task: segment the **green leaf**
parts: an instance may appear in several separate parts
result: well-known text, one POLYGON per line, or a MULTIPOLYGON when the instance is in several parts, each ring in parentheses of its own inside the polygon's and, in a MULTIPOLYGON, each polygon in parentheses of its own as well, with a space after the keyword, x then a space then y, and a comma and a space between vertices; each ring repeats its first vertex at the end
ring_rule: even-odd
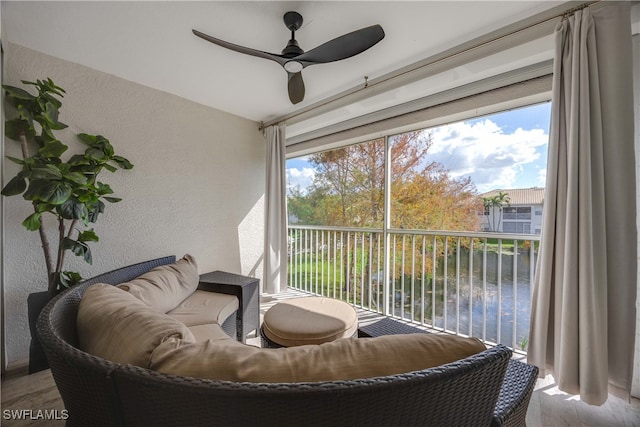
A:
POLYGON ((104 165, 102 166, 110 172, 112 172, 112 173, 117 171, 117 168, 107 163, 103 164, 104 165))
POLYGON ((27 100, 33 101, 37 98, 25 90, 17 87, 6 85, 1 85, 6 91, 9 96, 16 99, 27 100))
POLYGON ((65 271, 60 273, 59 272, 58 281, 63 287, 67 288, 75 285, 82 281, 82 278, 80 274, 76 272, 65 271))
POLYGON ((71 195, 71 189, 63 183, 59 181, 50 181, 42 179, 36 179, 31 181, 23 197, 27 200, 40 201, 46 202, 55 205, 59 205, 65 202, 71 195))
POLYGON ((97 193, 101 196, 108 194, 113 194, 113 191, 109 185, 97 181, 96 185, 96 189, 97 193))
POLYGON ((89 147, 85 152, 85 156, 91 160, 98 161, 98 162, 103 161, 107 159, 107 157, 103 151, 97 148, 89 147))
POLYGON ((27 230, 34 231, 39 229, 41 224, 41 217, 42 213, 38 212, 32 214, 25 219, 22 223, 22 224, 27 230))
POLYGON ((19 141, 21 132, 27 134, 28 124, 25 120, 18 118, 5 121, 5 136, 13 140, 19 141))
POLYGON ((93 229, 87 229, 89 230, 85 230, 81 233, 79 235, 77 240, 80 242, 90 242, 88 241, 98 242, 99 238, 95 233, 93 229))
POLYGON ((116 203, 121 201, 122 200, 121 198, 113 197, 106 197, 105 195, 104 200, 105 200, 111 203, 116 203))
POLYGON ((82 155, 76 154, 69 159, 67 163, 73 166, 76 166, 85 165, 89 164, 89 160, 84 157, 86 156, 82 155))
POLYGON ((78 172, 70 172, 64 175, 65 180, 66 179, 80 185, 84 185, 87 184, 88 180, 87 180, 86 176, 78 172))
POLYGON ((85 133, 79 133, 77 136, 80 141, 92 147, 96 144, 96 138, 94 135, 90 135, 85 133))
POLYGON ((11 160, 11 161, 20 165, 24 165, 26 162, 22 159, 17 158, 9 156, 6 156, 7 159, 11 160))
POLYGON ((87 211, 85 206, 73 197, 70 197, 69 199, 57 207, 56 211, 65 219, 83 219, 86 215, 87 211))
POLYGON ((55 130, 59 130, 63 129, 68 126, 58 121, 59 112, 55 105, 48 100, 45 105, 45 108, 41 116, 48 122, 50 128, 55 130))
POLYGON ((93 223, 97 222, 97 221, 99 214, 104 212, 105 205, 102 201, 98 201, 94 207, 89 209, 89 213, 87 218, 89 222, 93 223))
POLYGON ((50 164, 47 164, 43 167, 36 167, 32 169, 31 179, 54 180, 60 180, 62 177, 62 175, 58 168, 50 164))
POLYGON ((69 147, 58 140, 49 141, 45 142, 43 146, 38 151, 39 154, 44 157, 54 157, 59 158, 69 147))
POLYGON ((76 256, 82 256, 87 263, 92 264, 92 260, 91 251, 87 244, 83 242, 77 241, 64 236, 62 243, 61 243, 64 250, 68 249, 72 251, 76 256))
POLYGON ((120 156, 114 155, 112 158, 113 161, 117 163, 120 168, 125 169, 132 169, 133 165, 129 160, 125 158, 120 156))
POLYGON ((18 175, 13 177, 2 190, 1 194, 5 196, 11 196, 21 194, 24 192, 27 187, 26 180, 22 176, 18 175))

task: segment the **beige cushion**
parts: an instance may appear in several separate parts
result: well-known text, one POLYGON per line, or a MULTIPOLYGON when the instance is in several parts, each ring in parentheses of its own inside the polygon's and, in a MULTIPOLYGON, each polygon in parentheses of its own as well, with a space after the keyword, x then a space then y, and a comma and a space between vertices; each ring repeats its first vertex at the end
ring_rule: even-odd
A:
POLYGON ((188 326, 216 323, 221 324, 230 316, 238 310, 239 306, 238 298, 233 295, 223 294, 199 290, 197 290, 167 314, 188 326))
POLYGON ((187 342, 195 342, 193 335, 184 325, 168 316, 149 307, 128 293, 114 286, 106 284, 94 284, 87 289, 79 305, 77 320, 77 326, 80 348, 88 353, 117 363, 134 365, 148 368, 150 356, 156 347, 169 337, 177 338, 187 342))
POLYGON ((131 281, 118 285, 118 287, 128 292, 149 306, 163 313, 165 313, 173 309, 196 290, 199 282, 199 278, 196 261, 191 255, 185 255, 183 258, 174 263, 157 267, 131 281))
POLYGON ((479 340, 448 335, 422 334, 394 335, 363 339, 347 338, 323 344, 274 349, 263 349, 246 345, 227 337, 216 338, 202 342, 188 343, 176 338, 167 339, 154 351, 151 361, 151 369, 170 374, 192 377, 241 382, 314 382, 376 377, 415 371, 455 361, 485 350, 485 346, 479 340))
POLYGON ((357 331, 357 312, 350 304, 336 299, 321 297, 304 297, 292 299, 277 303, 265 313, 263 324, 263 332, 270 340, 283 346, 287 347, 311 344, 320 344, 342 338, 353 337, 357 331))
POLYGON ((215 340, 224 339, 230 337, 216 324, 201 324, 188 327, 189 330, 193 335, 195 339, 195 342, 199 342, 209 340, 215 340))

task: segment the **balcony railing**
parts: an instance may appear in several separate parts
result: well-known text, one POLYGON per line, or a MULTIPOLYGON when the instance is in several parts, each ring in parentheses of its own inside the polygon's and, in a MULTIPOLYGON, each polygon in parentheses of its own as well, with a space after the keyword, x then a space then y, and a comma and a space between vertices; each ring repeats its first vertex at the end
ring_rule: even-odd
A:
POLYGON ((290 287, 315 294, 341 299, 359 307, 447 332, 476 337, 490 344, 502 343, 518 351, 526 351, 529 326, 530 305, 536 258, 540 238, 536 235, 472 232, 427 231, 417 230, 387 230, 375 229, 308 226, 290 226, 288 233, 289 245, 288 282, 290 287))

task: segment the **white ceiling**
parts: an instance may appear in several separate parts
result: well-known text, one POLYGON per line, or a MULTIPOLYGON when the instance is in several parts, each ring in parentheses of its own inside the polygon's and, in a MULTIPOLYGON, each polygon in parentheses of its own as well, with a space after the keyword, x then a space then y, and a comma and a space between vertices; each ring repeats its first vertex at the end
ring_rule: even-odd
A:
MULTIPOLYGON (((322 1, 259 2, 185 1, 112 1, 108 2, 78 1, 62 2, 2 1, 2 40, 14 43, 80 64, 256 121, 269 121, 364 83, 364 76, 373 79, 472 39, 563 3, 558 1, 373 1, 336 2, 322 1), (196 29, 226 41, 278 54, 290 36, 281 16, 290 9, 303 14, 305 24, 295 35, 301 47, 307 50, 341 35, 369 25, 380 24, 386 32, 386 38, 365 53, 342 61, 310 67, 303 71, 306 88, 306 99, 295 107, 288 100, 286 85, 286 72, 274 62, 233 52, 194 37, 190 29, 196 29)), ((422 94, 418 88, 408 88, 373 100, 371 108, 402 102, 422 94)), ((547 56, 547 45, 532 49, 533 55, 547 56)), ((473 74, 473 67, 461 73, 473 74)))

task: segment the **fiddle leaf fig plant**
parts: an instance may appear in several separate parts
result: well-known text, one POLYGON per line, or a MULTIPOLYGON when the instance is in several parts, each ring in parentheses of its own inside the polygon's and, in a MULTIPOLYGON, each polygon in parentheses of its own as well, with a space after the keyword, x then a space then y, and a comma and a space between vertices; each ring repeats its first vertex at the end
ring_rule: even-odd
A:
POLYGON ((34 82, 22 81, 23 85, 34 86, 38 92, 36 96, 24 89, 3 84, 8 102, 14 106, 17 116, 5 121, 5 136, 20 143, 23 159, 7 156, 7 158, 21 167, 19 171, 1 190, 3 196, 20 195, 32 204, 33 212, 21 223, 27 230, 38 231, 43 248, 48 280, 48 292, 52 296, 61 290, 77 283, 82 279, 79 273, 64 270, 66 252, 70 251, 88 263, 92 264, 92 254, 89 243, 99 241, 98 237, 90 225, 98 220, 99 215, 104 212, 105 202, 116 203, 122 199, 112 196, 113 191, 109 185, 98 181, 98 175, 104 170, 114 172, 119 169, 132 169, 133 165, 126 158, 116 155, 113 147, 105 136, 81 133, 76 136, 86 147, 83 153, 74 154, 63 160, 62 155, 68 152, 69 147, 57 138, 54 132, 68 127, 59 120, 59 112, 65 91, 49 78, 34 82), (57 224, 57 240, 52 246, 43 219, 49 215, 53 216, 57 224))

